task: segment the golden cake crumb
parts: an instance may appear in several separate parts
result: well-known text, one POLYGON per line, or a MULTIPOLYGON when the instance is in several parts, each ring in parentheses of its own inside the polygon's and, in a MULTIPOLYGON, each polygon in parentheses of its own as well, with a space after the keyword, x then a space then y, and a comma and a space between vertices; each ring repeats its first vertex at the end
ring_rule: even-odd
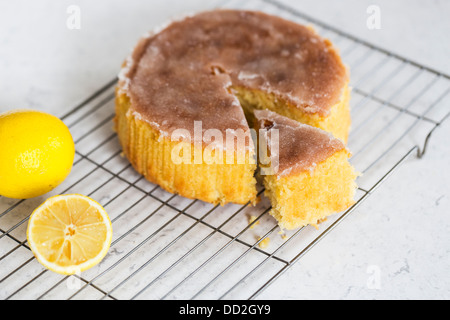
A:
POLYGON ((311 224, 316 228, 314 229, 319 230, 319 224, 323 223, 323 222, 327 221, 327 217, 323 217, 325 218, 318 219, 316 223, 315 224, 311 224))
POLYGON ((280 230, 278 233, 284 241, 288 239, 287 235, 285 234, 283 230, 280 230))
MULTIPOLYGON (((270 243, 270 238, 266 237, 268 238, 265 238, 261 241, 259 243, 259 247, 262 249, 264 249, 268 247, 270 243)), ((262 238, 257 239, 259 240, 262 238)))
POLYGON ((261 222, 259 221, 255 221, 257 222, 253 223, 257 218, 256 216, 252 215, 250 216, 248 221, 249 225, 252 224, 250 227, 250 229, 252 229, 261 222))

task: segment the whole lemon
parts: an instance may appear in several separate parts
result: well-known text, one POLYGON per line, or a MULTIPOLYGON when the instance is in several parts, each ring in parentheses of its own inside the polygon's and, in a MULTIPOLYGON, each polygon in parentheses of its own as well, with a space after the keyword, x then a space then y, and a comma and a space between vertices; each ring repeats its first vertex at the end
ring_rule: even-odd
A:
POLYGON ((0 115, 0 195, 10 198, 21 199, 26 199, 42 195, 50 191, 63 182, 72 169, 75 152, 75 146, 70 132, 66 125, 58 118, 47 113, 30 110, 13 110, 0 115))

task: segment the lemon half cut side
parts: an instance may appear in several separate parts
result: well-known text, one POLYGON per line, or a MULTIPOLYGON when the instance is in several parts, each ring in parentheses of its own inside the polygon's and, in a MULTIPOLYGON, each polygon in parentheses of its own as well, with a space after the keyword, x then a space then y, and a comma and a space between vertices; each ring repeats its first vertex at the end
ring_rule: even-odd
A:
POLYGON ((71 195, 60 195, 49 198, 30 215, 27 231, 27 239, 30 247, 37 260, 46 268, 57 273, 67 275, 78 274, 98 264, 105 256, 110 248, 112 237, 112 226, 108 215, 104 208, 94 200, 83 195, 73 194, 71 195))

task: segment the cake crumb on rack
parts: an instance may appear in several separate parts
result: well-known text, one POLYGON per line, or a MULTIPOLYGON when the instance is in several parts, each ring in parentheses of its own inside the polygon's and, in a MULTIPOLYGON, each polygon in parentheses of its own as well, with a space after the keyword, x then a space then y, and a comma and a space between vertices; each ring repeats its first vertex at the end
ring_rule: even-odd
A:
POLYGON ((316 224, 312 224, 315 228, 317 230, 319 229, 319 225, 324 222, 327 221, 327 217, 325 217, 316 221, 318 222, 316 224))
POLYGON ((249 225, 252 224, 250 227, 250 229, 252 229, 261 222, 259 221, 255 221, 257 222, 253 223, 257 218, 256 216, 252 215, 250 216, 248 221, 249 225))
MULTIPOLYGON (((270 238, 266 237, 268 238, 265 238, 259 242, 259 246, 261 249, 265 249, 269 246, 270 242, 270 238)), ((259 240, 262 238, 257 239, 259 240)))
POLYGON ((326 221, 327 221, 327 217, 324 217, 324 218, 317 220, 317 224, 320 224, 326 221))
POLYGON ((288 237, 283 230, 280 230, 278 233, 285 242, 288 238, 288 237))

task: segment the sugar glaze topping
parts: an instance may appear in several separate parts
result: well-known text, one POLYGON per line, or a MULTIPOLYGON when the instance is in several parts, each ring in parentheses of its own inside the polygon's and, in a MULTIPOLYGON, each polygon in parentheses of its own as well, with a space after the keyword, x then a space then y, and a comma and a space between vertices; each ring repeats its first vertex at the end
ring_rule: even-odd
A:
POLYGON ((228 10, 216 10, 193 15, 167 25, 160 31, 143 37, 127 60, 120 74, 119 81, 119 89, 126 93, 131 101, 131 112, 151 124, 157 124, 157 129, 169 137, 174 130, 182 128, 194 133, 194 121, 202 121, 203 130, 217 129, 223 132, 227 130, 249 130, 242 108, 230 87, 235 86, 265 91, 285 100, 308 113, 316 113, 323 116, 328 114, 332 106, 338 103, 347 79, 347 72, 336 52, 328 41, 321 38, 309 28, 280 18, 259 12, 228 10))

